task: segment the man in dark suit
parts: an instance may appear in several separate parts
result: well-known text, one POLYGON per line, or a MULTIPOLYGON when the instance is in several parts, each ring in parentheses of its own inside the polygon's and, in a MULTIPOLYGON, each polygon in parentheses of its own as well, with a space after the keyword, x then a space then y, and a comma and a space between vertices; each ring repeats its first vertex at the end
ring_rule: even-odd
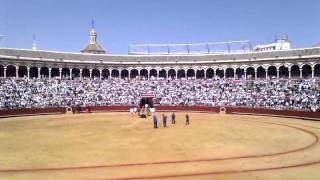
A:
POLYGON ((186 114, 186 125, 189 125, 190 123, 190 118, 188 114, 186 114))
POLYGON ((163 127, 167 127, 167 124, 166 126, 167 122, 167 117, 164 113, 162 116, 163 116, 163 127))
POLYGON ((174 111, 171 116, 171 120, 172 124, 175 124, 176 123, 175 118, 176 117, 174 111))
POLYGON ((157 120, 157 118, 155 114, 153 117, 154 128, 158 128, 157 123, 158 123, 157 120))

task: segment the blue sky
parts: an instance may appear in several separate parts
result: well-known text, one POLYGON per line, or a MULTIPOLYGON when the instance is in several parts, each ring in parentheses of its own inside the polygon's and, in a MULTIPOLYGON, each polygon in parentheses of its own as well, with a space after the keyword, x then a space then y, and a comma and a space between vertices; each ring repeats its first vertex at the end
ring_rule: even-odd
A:
POLYGON ((255 0, 79 0, 75 1, 67 0, 0 0, 0 34, 6 36, 0 44, 1 47, 32 48, 32 34, 36 34, 38 49, 79 52, 87 43, 91 20, 94 20, 99 42, 109 53, 118 54, 127 54, 127 46, 131 44, 166 43, 186 43, 213 42, 237 40, 251 40, 253 43, 271 41, 277 36, 288 35, 294 47, 309 47, 320 42, 320 0, 269 0, 265 1, 255 0))

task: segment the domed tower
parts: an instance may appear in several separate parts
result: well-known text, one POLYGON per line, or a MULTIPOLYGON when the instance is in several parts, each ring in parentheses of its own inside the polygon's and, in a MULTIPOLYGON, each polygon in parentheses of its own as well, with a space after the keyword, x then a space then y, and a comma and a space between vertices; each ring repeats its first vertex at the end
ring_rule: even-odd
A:
POLYGON ((92 26, 91 30, 89 34, 89 44, 82 50, 81 51, 82 53, 99 54, 105 54, 106 52, 103 48, 102 46, 97 43, 97 34, 94 28, 94 23, 92 20, 92 26))

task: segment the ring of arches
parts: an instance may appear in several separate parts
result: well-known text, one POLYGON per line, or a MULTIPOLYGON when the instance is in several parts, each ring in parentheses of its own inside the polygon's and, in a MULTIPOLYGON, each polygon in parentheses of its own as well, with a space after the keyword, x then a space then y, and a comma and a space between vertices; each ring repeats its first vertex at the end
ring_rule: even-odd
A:
POLYGON ((123 79, 142 78, 146 79, 155 78, 168 79, 166 78, 175 79, 209 79, 217 77, 222 78, 245 79, 259 79, 282 78, 320 78, 320 63, 300 63, 292 64, 286 63, 288 64, 273 64, 267 65, 261 64, 257 64, 238 66, 225 66, 187 67, 183 66, 177 67, 155 67, 123 68, 110 67, 106 68, 90 67, 53 67, 42 65, 8 64, 0 64, 0 77, 32 78, 57 78, 66 79, 89 78, 100 79, 119 78, 123 79))

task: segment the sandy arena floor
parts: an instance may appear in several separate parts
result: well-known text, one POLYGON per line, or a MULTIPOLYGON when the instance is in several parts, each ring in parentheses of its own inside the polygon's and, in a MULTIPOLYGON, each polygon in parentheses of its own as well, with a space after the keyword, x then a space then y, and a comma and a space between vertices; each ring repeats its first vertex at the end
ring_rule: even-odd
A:
POLYGON ((143 119, 136 117, 130 118, 129 113, 108 113, 78 114, 35 116, 0 119, 0 179, 140 179, 235 179, 239 180, 256 179, 286 179, 290 180, 313 179, 320 179, 320 122, 284 118, 238 115, 227 115, 204 113, 190 113, 191 121, 190 126, 185 126, 184 113, 177 113, 177 124, 173 125, 168 121, 169 127, 163 129, 161 116, 158 112, 159 129, 153 129, 153 124, 150 117, 143 119))

